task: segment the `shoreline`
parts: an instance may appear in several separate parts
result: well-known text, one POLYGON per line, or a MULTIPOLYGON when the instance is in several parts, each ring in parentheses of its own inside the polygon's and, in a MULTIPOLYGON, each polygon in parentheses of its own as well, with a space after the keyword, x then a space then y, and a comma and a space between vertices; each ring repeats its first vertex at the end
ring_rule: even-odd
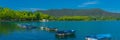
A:
MULTIPOLYGON (((0 21, 1 22, 43 22, 41 20, 37 21, 39 20, 35 21, 0 21)), ((120 21, 120 20, 92 20, 88 21, 83 21, 85 22, 96 21, 120 21)), ((46 22, 58 21, 72 21, 70 22, 75 21, 77 20, 75 20, 51 20, 46 22)), ((78 20, 76 21, 80 21, 82 20, 78 20)))

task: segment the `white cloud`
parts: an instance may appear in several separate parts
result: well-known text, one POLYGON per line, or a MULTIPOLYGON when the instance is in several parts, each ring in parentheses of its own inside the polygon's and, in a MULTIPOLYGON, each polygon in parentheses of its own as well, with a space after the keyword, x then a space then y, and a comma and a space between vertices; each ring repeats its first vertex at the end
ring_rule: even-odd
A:
POLYGON ((29 8, 32 10, 40 10, 40 8, 29 8))
POLYGON ((85 2, 78 6, 81 7, 85 7, 89 5, 93 5, 98 3, 98 1, 88 1, 90 2, 85 2))
POLYGON ((45 10, 47 9, 35 8, 21 8, 18 10, 23 10, 32 11, 41 10, 45 10))

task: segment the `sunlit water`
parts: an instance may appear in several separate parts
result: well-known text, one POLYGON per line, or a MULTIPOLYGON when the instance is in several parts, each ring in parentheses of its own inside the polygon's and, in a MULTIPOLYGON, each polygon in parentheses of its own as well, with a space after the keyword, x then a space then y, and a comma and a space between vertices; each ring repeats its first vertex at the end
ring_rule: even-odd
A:
POLYGON ((85 40, 85 36, 89 35, 100 34, 111 34, 112 36, 112 40, 120 40, 120 21, 90 21, 86 22, 82 21, 54 21, 50 22, 43 22, 45 23, 41 22, 0 22, 0 40, 85 40), (55 37, 55 33, 53 32, 49 32, 38 29, 36 29, 26 30, 18 27, 17 24, 31 24, 38 27, 42 26, 51 27, 55 27, 59 29, 60 30, 72 30, 70 29, 76 30, 76 36, 72 38, 59 39, 55 37))

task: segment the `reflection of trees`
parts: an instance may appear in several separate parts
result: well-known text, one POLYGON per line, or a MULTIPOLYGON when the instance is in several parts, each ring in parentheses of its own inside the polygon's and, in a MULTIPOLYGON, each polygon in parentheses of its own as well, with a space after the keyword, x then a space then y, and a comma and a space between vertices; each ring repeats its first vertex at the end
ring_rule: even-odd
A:
POLYGON ((0 22, 0 34, 7 34, 13 31, 18 29, 18 28, 14 22, 0 22))

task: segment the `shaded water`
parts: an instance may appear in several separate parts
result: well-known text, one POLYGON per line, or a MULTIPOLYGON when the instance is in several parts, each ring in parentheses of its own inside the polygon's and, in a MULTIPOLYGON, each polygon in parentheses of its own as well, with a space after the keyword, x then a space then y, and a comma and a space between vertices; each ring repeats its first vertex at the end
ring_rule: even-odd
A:
POLYGON ((120 21, 91 21, 87 22, 81 21, 53 21, 49 22, 43 22, 45 23, 39 22, 0 22, 0 40, 85 40, 85 36, 89 35, 100 34, 111 34, 112 36, 112 40, 120 40, 119 37, 120 39, 120 21), (38 27, 43 26, 51 27, 55 27, 59 29, 60 30, 72 30, 70 29, 76 30, 76 37, 63 39, 58 39, 55 37, 55 33, 53 32, 41 31, 43 30, 38 29, 26 30, 18 27, 17 24, 31 24, 38 27))

